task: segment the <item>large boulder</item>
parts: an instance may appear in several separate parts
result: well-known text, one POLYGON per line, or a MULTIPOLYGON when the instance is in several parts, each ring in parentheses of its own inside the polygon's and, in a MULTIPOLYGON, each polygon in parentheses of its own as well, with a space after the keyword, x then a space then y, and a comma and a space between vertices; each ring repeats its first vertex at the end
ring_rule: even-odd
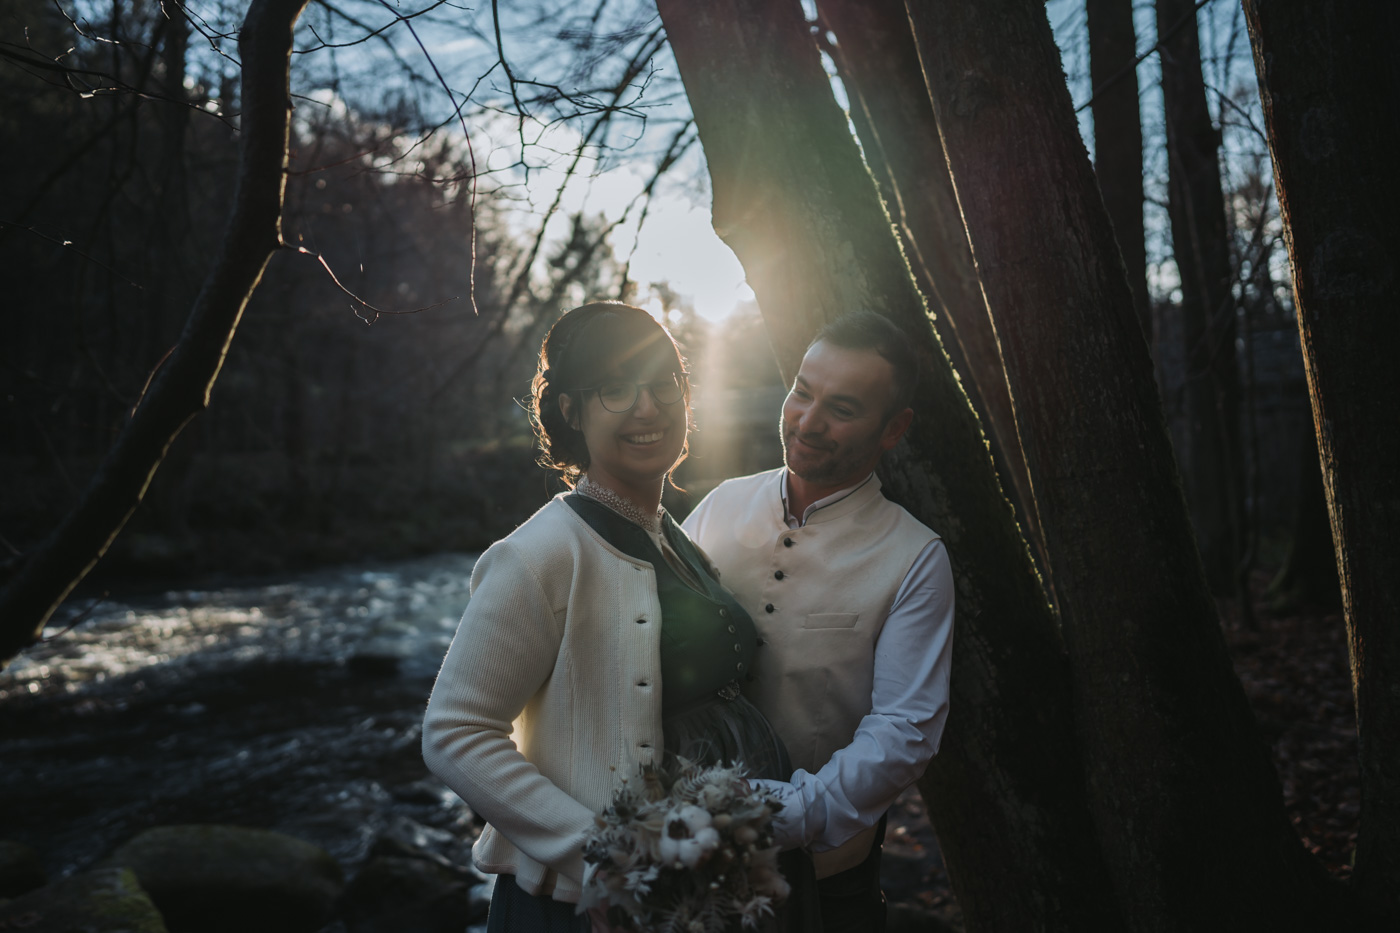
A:
POLYGON ((46 876, 38 851, 27 845, 13 840, 0 840, 0 898, 12 898, 43 886, 46 880, 46 876))
POLYGON ((96 870, 65 878, 0 905, 0 930, 15 930, 96 933, 167 933, 161 915, 129 869, 109 868, 96 870))
POLYGON ((131 867, 174 933, 310 933, 319 929, 331 919, 337 899, 344 887, 340 866, 322 849, 290 836, 265 830, 219 825, 190 825, 152 828, 136 836, 103 861, 105 865, 131 867))
POLYGON ((341 917, 350 933, 461 933, 476 916, 472 896, 473 878, 428 859, 400 855, 375 857, 369 860, 350 883, 342 900, 341 917))

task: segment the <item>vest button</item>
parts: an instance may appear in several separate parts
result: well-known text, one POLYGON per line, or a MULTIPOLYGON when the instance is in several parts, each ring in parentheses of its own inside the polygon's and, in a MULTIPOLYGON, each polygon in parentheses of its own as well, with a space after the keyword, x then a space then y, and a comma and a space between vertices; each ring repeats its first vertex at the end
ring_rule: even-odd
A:
POLYGON ((736 643, 734 646, 735 653, 742 653, 742 648, 740 644, 736 643))
POLYGON ((794 541, 790 537, 784 539, 783 543, 785 547, 791 547, 794 545, 794 541))
POLYGON ((765 611, 770 614, 774 612, 775 608, 773 604, 770 603, 765 605, 765 611))
POLYGON ((719 608, 719 616, 722 618, 728 618, 728 612, 726 608, 719 608))
POLYGON ((775 572, 774 577, 777 580, 782 580, 784 577, 784 573, 781 569, 775 572))
POLYGON ((736 633, 736 627, 733 625, 728 625, 727 629, 730 634, 736 633))
POLYGON ((746 666, 740 661, 736 666, 737 671, 743 672, 746 666))

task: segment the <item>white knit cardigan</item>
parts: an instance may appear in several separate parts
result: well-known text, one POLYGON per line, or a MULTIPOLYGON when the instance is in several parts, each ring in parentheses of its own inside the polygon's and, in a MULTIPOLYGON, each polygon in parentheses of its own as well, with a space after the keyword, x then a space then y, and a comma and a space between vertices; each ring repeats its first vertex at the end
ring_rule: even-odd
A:
POLYGON ((619 779, 636 776, 639 765, 657 760, 661 742, 660 609, 653 565, 626 556, 601 538, 559 497, 482 555, 472 572, 471 597, 433 688, 423 724, 423 755, 428 766, 489 824, 473 849, 473 862, 484 872, 513 874, 523 891, 577 903, 583 871, 582 843, 596 813, 608 804, 619 779))

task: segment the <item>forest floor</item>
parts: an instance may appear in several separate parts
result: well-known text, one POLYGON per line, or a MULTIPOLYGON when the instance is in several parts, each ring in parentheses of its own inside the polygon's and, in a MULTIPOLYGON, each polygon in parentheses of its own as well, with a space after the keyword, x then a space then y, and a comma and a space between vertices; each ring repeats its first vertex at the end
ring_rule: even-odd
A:
POLYGON ((1271 575, 1258 571, 1251 581, 1258 630, 1249 630, 1240 623, 1238 607, 1232 603, 1221 605, 1227 641, 1238 675, 1266 740, 1270 744, 1281 783, 1286 810, 1304 845, 1341 881, 1350 878, 1359 822, 1360 791, 1356 723, 1345 625, 1340 608, 1302 607, 1287 613, 1270 614, 1261 597, 1271 575))
MULTIPOLYGON (((1226 639, 1236 670, 1278 770, 1286 810, 1303 843, 1336 878, 1349 879, 1359 820, 1359 779, 1354 711, 1345 628, 1340 610, 1304 606, 1287 613, 1270 614, 1263 594, 1273 574, 1258 570, 1251 580, 1256 630, 1244 627, 1236 600, 1221 600, 1220 608, 1226 639)), ((929 912, 943 925, 933 929, 963 931, 962 918, 921 799, 911 790, 892 808, 884 858, 883 886, 892 907, 892 933, 897 922, 921 913, 918 928, 926 930, 929 912)))

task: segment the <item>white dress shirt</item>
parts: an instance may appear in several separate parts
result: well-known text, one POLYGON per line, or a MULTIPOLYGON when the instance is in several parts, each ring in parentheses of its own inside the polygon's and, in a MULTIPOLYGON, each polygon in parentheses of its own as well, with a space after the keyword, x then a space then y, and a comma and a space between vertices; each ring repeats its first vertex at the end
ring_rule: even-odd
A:
MULTIPOLYGON (((938 748, 948 712, 954 600, 952 570, 942 541, 935 539, 920 552, 901 583, 876 644, 871 710, 861 721, 850 744, 836 752, 815 774, 798 769, 788 781, 755 781, 777 794, 785 805, 774 821, 775 840, 784 849, 805 846, 816 852, 833 849, 875 824, 904 790, 919 779, 938 748)), ((800 518, 790 515, 786 470, 780 487, 788 527, 800 527, 814 511, 835 503, 870 481, 869 477, 812 504, 800 518)))

